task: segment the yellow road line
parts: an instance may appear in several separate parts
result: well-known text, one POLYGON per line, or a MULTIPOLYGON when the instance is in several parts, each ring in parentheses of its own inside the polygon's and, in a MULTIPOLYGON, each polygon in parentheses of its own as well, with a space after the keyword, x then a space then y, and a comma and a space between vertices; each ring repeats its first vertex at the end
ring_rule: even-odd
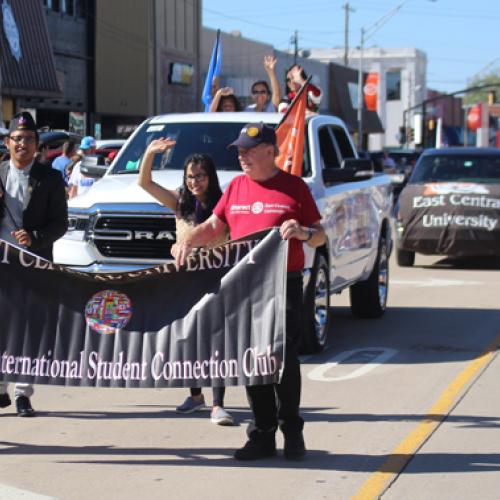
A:
POLYGON ((485 350, 481 355, 469 363, 465 368, 447 387, 442 393, 436 402, 428 412, 426 417, 393 451, 377 472, 373 473, 351 500, 366 500, 379 498, 386 489, 446 417, 457 400, 460 393, 466 385, 485 365, 491 361, 500 345, 500 334, 485 350))

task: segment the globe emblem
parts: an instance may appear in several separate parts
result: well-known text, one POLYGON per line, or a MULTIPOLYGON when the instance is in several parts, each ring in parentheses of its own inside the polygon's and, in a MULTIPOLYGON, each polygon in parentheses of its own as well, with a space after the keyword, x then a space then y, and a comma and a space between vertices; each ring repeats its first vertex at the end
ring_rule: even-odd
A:
POLYGON ((95 294, 87 303, 85 310, 85 317, 87 325, 96 332, 102 334, 114 334, 116 331, 125 327, 129 321, 132 315, 132 305, 130 299, 123 293, 113 290, 105 290, 95 294))

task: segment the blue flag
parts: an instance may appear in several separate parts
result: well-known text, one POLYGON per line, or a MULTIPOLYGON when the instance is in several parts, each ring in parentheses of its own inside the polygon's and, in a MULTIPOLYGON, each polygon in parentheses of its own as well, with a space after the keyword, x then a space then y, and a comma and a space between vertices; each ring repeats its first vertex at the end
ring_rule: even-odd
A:
POLYGON ((217 30, 216 40, 213 49, 204 86, 202 96, 202 101, 205 105, 205 112, 208 112, 213 98, 212 93, 212 87, 213 79, 220 76, 222 64, 222 44, 220 38, 220 30, 217 30))

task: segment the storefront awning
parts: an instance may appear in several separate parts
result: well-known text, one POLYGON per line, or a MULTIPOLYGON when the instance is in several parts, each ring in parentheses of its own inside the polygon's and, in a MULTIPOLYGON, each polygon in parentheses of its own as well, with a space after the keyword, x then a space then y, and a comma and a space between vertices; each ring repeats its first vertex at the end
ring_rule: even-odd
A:
MULTIPOLYGON (((341 65, 330 63, 330 86, 329 93, 330 99, 329 108, 346 123, 349 131, 356 132, 358 128, 357 109, 357 93, 358 71, 341 65)), ((363 133, 383 133, 384 129, 376 111, 370 111, 365 108, 365 103, 363 109, 362 123, 363 133)), ((366 78, 366 74, 364 74, 364 81, 366 78)))
POLYGON ((3 95, 27 97, 60 97, 62 93, 58 84, 55 65, 42 4, 39 0, 2 0, 2 7, 0 11, 0 43, 1 91, 3 95))

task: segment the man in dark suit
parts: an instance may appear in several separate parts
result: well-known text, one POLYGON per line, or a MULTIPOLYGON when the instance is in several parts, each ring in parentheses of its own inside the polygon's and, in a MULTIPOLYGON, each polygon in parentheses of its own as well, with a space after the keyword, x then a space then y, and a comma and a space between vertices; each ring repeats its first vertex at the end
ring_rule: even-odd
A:
MULTIPOLYGON (((67 205, 64 182, 60 172, 35 160, 39 140, 36 125, 30 113, 22 112, 14 116, 10 123, 9 134, 5 141, 10 154, 10 161, 0 162, 0 238, 18 246, 22 246, 29 251, 51 261, 53 243, 67 231, 67 205)), ((30 384, 16 384, 15 397, 18 416, 34 416, 35 414, 29 399, 34 392, 30 384)), ((0 409, 11 405, 6 383, 0 383, 0 409)))

